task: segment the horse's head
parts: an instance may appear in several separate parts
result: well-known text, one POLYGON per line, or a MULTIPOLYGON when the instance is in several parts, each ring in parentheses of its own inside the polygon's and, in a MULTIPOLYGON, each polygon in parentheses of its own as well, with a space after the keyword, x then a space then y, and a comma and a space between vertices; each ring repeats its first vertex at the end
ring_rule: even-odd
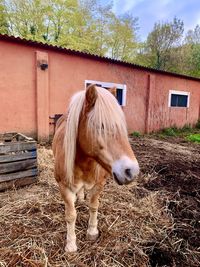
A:
POLYGON ((129 143, 124 115, 122 110, 113 94, 116 93, 114 89, 108 90, 92 85, 90 85, 86 90, 84 103, 79 122, 78 137, 79 146, 86 155, 93 158, 104 168, 111 174, 112 174, 117 183, 121 185, 130 183, 139 172, 139 165, 129 143))

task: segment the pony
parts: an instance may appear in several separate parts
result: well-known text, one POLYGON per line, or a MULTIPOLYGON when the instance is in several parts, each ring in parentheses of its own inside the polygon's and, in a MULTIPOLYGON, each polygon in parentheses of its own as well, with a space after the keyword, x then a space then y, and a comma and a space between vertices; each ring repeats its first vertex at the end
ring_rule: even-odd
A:
POLYGON ((52 145, 55 160, 54 173, 63 200, 65 205, 65 215, 67 226, 67 239, 65 249, 66 252, 73 252, 77 251, 75 228, 76 216, 75 202, 77 197, 80 201, 84 201, 84 189, 89 190, 89 219, 87 233, 88 240, 97 240, 99 233, 97 226, 97 215, 99 203, 99 197, 108 178, 111 177, 120 185, 126 185, 133 181, 135 177, 139 174, 139 164, 129 143, 127 129, 124 114, 116 98, 116 88, 106 89, 92 85, 72 96, 67 113, 60 118, 57 122, 56 129, 52 145))

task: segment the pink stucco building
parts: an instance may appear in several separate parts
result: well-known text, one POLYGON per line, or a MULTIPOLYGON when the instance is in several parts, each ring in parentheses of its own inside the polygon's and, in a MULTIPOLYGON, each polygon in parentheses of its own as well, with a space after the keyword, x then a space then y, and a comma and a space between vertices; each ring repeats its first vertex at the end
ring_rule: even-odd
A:
POLYGON ((175 125, 180 128, 186 124, 195 124, 200 117, 200 79, 190 77, 182 75, 160 71, 132 64, 75 51, 4 35, 0 35, 0 132, 18 131, 36 137, 41 140, 47 140, 54 131, 54 122, 56 117, 60 114, 65 113, 68 102, 73 93, 80 90, 84 90, 86 85, 93 82, 105 87, 117 86, 118 99, 124 111, 126 118, 129 131, 150 132, 175 125))

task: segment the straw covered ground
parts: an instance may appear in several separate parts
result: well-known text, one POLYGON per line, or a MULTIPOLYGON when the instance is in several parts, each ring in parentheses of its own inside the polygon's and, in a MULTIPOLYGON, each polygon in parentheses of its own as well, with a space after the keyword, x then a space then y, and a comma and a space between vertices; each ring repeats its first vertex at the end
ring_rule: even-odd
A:
POLYGON ((38 147, 38 159, 40 171, 38 183, 33 185, 16 190, 11 190, 0 194, 0 266, 22 266, 26 267, 47 266, 57 267, 66 266, 78 266, 82 267, 91 266, 104 267, 120 266, 152 267, 161 266, 192 266, 200 266, 200 160, 199 145, 191 145, 187 142, 178 144, 169 140, 158 140, 150 138, 136 138, 130 140, 141 167, 141 175, 133 185, 119 187, 109 178, 102 196, 99 211, 99 224, 100 236, 96 242, 85 241, 88 217, 87 198, 84 204, 77 203, 78 217, 76 226, 78 249, 78 253, 67 255, 64 251, 66 232, 66 225, 64 219, 64 206, 57 187, 53 177, 53 158, 51 148, 38 147))

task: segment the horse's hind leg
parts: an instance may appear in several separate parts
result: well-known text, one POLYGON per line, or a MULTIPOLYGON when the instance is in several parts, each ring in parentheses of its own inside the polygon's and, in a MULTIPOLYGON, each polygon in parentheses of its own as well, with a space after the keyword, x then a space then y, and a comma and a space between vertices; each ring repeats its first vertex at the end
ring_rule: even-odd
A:
POLYGON ((65 216, 67 224, 67 242, 65 247, 65 251, 68 252, 76 252, 77 250, 76 242, 75 225, 77 214, 76 216, 76 211, 74 203, 75 203, 76 197, 75 193, 60 183, 59 182, 59 186, 62 197, 65 203, 65 216))
POLYGON ((97 221, 97 216, 99 204, 99 198, 100 194, 103 189, 103 185, 96 184, 91 190, 90 192, 89 205, 89 220, 87 232, 87 238, 90 240, 95 240, 98 238, 99 232, 97 228, 98 220, 97 221))

